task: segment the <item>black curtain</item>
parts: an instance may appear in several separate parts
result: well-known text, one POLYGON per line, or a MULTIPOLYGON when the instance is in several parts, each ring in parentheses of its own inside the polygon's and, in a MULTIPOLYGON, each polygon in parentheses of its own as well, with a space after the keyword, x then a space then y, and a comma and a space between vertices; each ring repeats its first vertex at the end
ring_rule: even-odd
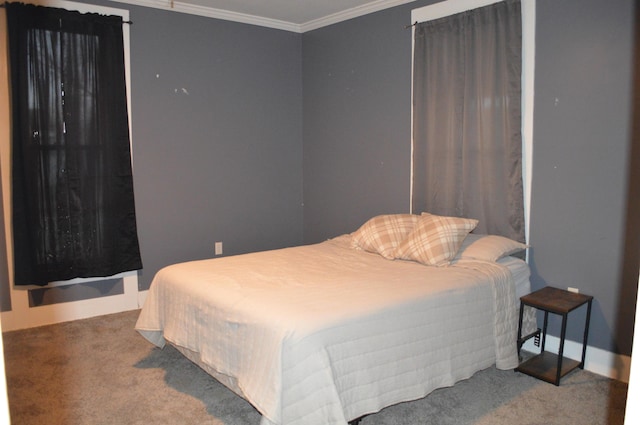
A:
POLYGON ((137 235, 129 136, 121 17, 86 14, 58 9, 9 2, 6 6, 8 21, 12 107, 12 172, 13 232, 16 285, 45 285, 49 282, 74 278, 106 276, 142 268, 137 235))

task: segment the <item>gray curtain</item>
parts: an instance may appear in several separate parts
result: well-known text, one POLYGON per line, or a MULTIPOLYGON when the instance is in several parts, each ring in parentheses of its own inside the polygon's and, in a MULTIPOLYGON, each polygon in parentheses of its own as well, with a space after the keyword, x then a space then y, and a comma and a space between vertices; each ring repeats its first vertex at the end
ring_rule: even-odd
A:
POLYGON ((417 24, 415 30, 414 70, 413 187, 412 208, 414 213, 426 211, 436 214, 479 219, 479 224, 475 232, 503 235, 519 241, 525 240, 522 170, 521 105, 521 10, 519 1, 506 1, 444 18, 417 24))

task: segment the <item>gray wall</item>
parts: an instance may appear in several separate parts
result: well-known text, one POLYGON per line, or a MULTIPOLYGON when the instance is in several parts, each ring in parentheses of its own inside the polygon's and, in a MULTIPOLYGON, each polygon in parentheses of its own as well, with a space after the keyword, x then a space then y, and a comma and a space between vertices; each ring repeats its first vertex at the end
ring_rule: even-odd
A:
POLYGON ((140 288, 147 289, 156 271, 162 266, 180 261, 213 257, 215 241, 223 241, 224 255, 228 255, 300 244, 302 240, 302 147, 300 142, 302 127, 301 40, 300 34, 147 8, 129 7, 131 14, 132 102, 134 177, 138 225, 144 268, 140 276, 140 288))
POLYGON ((535 285, 576 286, 595 297, 594 316, 590 334, 593 345, 628 354, 631 350, 631 334, 633 330, 633 315, 618 321, 618 309, 629 310, 628 305, 634 305, 635 293, 629 299, 620 295, 627 294, 634 281, 622 282, 625 235, 638 239, 640 228, 625 228, 629 145, 633 24, 632 1, 620 0, 558 1, 542 0, 538 8, 536 75, 534 169, 531 223, 532 265, 535 285))
MULTIPOLYGON (((537 0, 533 180, 530 231, 532 280, 534 290, 546 285, 573 286, 595 297, 589 344, 612 351, 630 355, 639 254, 623 247, 636 247, 640 232, 637 222, 626 218, 629 144, 633 0, 537 0), (636 274, 622 272, 627 264, 636 274)), ((401 30, 410 20, 410 10, 430 2, 417 2, 303 34, 304 140, 304 242, 314 242, 355 229, 370 216, 384 212, 407 211, 409 202, 410 78, 411 48, 410 32, 401 30)), ((580 342, 579 325, 581 311, 570 324, 569 338, 580 342)))
POLYGON ((344 233, 352 232, 367 219, 377 214, 409 211, 411 90, 411 30, 403 28, 410 22, 410 10, 423 2, 417 2, 358 18, 303 34, 304 148, 304 237, 306 243, 315 242, 344 233))

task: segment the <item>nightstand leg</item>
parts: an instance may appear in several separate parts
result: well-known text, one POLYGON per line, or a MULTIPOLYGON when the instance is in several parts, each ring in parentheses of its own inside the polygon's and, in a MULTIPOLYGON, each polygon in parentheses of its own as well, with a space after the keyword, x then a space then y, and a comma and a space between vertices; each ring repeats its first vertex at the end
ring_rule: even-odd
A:
POLYGON ((545 349, 546 339, 547 328, 548 320, 548 311, 545 311, 544 314, 543 330, 541 348, 541 353, 544 353, 545 349))
POLYGON ((562 370, 563 354, 565 338, 566 334, 567 318, 567 314, 562 314, 562 325, 559 350, 558 355, 557 372, 555 386, 559 386, 562 370))
POLYGON ((522 302, 520 303, 519 320, 517 342, 517 353, 519 357, 521 349, 521 348, 523 344, 522 341, 522 330, 523 316, 524 304, 522 302))
POLYGON ((587 306, 586 320, 585 325, 583 341, 582 355, 581 362, 579 366, 582 369, 584 369, 585 363, 587 343, 588 343, 588 337, 590 318, 591 314, 592 300, 589 300, 587 306))

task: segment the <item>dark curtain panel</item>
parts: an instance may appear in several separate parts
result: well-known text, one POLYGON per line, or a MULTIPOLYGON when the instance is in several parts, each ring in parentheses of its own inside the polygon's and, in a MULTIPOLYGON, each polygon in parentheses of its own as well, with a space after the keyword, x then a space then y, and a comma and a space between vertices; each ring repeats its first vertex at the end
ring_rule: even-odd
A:
POLYGON ((121 17, 84 14, 58 9, 13 3, 8 3, 7 8, 12 96, 12 170, 15 285, 44 285, 52 281, 83 277, 109 276, 124 271, 136 270, 142 267, 137 236, 129 137, 124 64, 122 21, 121 17))
POLYGON ((415 29, 414 72, 414 123, 413 190, 412 207, 414 212, 428 211, 435 214, 474 218, 480 220, 476 232, 503 235, 519 241, 525 240, 522 170, 521 103, 521 10, 519 1, 506 1, 448 17, 418 24, 415 29))

